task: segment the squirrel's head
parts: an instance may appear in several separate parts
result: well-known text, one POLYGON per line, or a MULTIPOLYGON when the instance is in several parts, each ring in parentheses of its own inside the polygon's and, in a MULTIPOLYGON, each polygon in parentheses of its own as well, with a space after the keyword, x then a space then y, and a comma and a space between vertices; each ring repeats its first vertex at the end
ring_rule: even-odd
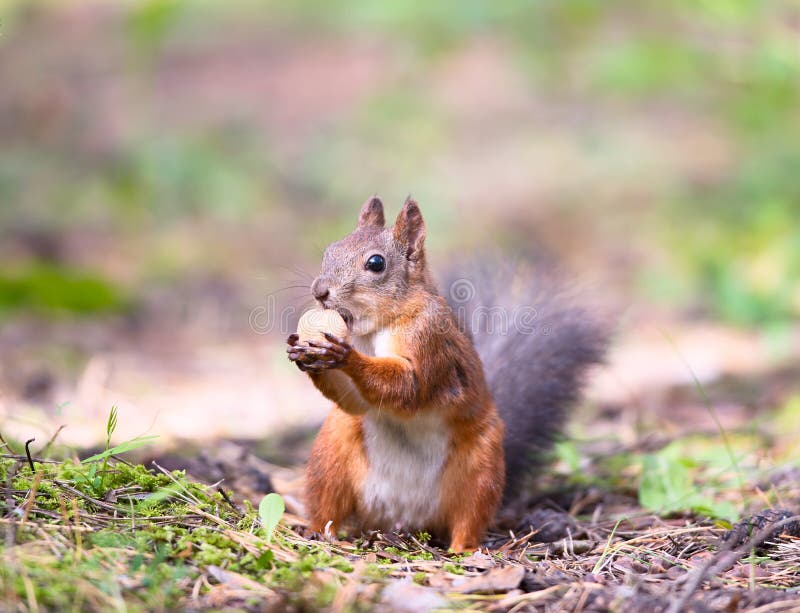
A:
POLYGON ((361 210, 357 227, 352 233, 328 246, 324 253, 321 271, 311 286, 313 296, 323 308, 335 309, 343 316, 352 334, 357 336, 370 333, 387 325, 401 309, 403 301, 409 296, 409 289, 428 284, 424 247, 425 226, 418 204, 409 197, 405 202, 392 228, 385 228, 383 205, 378 197, 367 199, 361 210))

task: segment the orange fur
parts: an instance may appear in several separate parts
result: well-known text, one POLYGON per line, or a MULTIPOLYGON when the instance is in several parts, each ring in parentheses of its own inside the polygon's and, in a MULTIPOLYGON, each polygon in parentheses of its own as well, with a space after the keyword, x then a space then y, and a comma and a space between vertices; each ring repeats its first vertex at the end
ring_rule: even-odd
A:
POLYGON ((482 411, 480 417, 453 424, 453 446, 442 477, 442 512, 445 525, 449 527, 450 545, 453 550, 459 552, 477 547, 494 515, 502 497, 505 467, 502 449, 503 425, 493 405, 490 410, 482 411))
MULTIPOLYGON (((370 468, 364 430, 366 416, 373 412, 384 412, 401 423, 425 415, 436 415, 448 443, 438 481, 440 491, 429 494, 439 504, 429 524, 417 528, 445 532, 454 550, 461 551, 478 546, 501 501, 504 483, 503 424, 489 393, 481 363, 472 343, 458 328, 453 312, 436 290, 426 270, 423 246, 424 228, 416 203, 407 202, 389 240, 381 233, 382 241, 405 256, 400 260, 406 268, 406 281, 388 289, 359 288, 357 298, 372 305, 370 312, 380 312, 382 321, 374 326, 375 333, 389 333, 389 344, 381 348, 385 355, 370 355, 350 347, 331 366, 308 373, 320 392, 337 404, 328 416, 313 447, 307 474, 307 504, 314 530, 322 531, 330 520, 337 529, 351 519, 364 528, 387 527, 369 524, 376 519, 368 512, 363 490, 370 468)), ((363 208, 359 230, 342 241, 342 255, 326 256, 326 261, 337 272, 346 258, 361 266, 363 243, 376 238, 361 226, 383 224, 383 214, 372 199, 363 208)), ((326 286, 335 289, 336 279, 323 267, 326 286)), ((290 349, 301 363, 303 349, 290 349)), ((308 356, 308 365, 325 351, 308 356)))
POLYGON ((312 448, 307 471, 307 488, 308 508, 313 530, 323 534, 328 522, 332 522, 331 530, 334 535, 345 521, 354 515, 359 505, 358 491, 367 469, 360 419, 338 410, 333 410, 328 415, 312 448))
POLYGON ((500 502, 504 484, 503 425, 488 392, 479 361, 470 342, 453 326, 428 327, 416 318, 406 318, 395 322, 392 347, 399 357, 372 357, 353 350, 341 370, 313 374, 312 379, 321 392, 336 402, 337 406, 329 415, 315 443, 308 469, 308 505, 315 530, 321 531, 330 519, 338 528, 349 518, 365 525, 361 510, 360 488, 368 469, 361 422, 365 407, 378 407, 406 419, 421 411, 441 412, 451 433, 451 444, 441 479, 441 512, 436 525, 427 527, 432 531, 441 526, 450 540, 452 550, 459 551, 477 547, 500 502), (457 365, 464 370, 464 374, 453 373, 457 365))

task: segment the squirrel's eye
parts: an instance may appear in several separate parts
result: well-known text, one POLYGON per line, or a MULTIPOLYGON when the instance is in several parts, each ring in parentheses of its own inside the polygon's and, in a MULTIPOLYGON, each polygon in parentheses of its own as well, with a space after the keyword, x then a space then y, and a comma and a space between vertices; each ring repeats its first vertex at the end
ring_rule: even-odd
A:
POLYGON ((385 269, 386 263, 384 257, 380 255, 377 254, 370 256, 365 265, 366 269, 376 273, 381 272, 385 269))

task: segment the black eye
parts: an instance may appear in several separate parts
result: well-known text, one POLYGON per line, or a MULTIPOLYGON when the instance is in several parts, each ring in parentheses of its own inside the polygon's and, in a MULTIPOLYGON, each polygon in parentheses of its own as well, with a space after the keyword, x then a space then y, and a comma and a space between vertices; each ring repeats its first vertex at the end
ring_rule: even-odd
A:
POLYGON ((375 254, 375 255, 370 256, 365 265, 366 269, 377 273, 382 272, 385 268, 386 264, 385 259, 382 255, 375 254))

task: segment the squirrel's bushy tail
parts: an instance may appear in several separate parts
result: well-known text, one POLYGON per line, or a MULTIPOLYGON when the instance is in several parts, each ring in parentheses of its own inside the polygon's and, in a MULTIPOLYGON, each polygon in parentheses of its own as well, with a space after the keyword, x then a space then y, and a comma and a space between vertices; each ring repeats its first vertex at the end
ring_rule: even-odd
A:
POLYGON ((506 499, 513 498, 542 451, 546 450, 561 431, 571 406, 579 400, 584 380, 589 367, 603 361, 610 334, 610 327, 601 316, 577 304, 576 299, 550 278, 536 274, 531 266, 497 259, 484 260, 461 273, 450 272, 442 289, 462 328, 472 337, 483 364, 493 398, 505 425, 506 499))

